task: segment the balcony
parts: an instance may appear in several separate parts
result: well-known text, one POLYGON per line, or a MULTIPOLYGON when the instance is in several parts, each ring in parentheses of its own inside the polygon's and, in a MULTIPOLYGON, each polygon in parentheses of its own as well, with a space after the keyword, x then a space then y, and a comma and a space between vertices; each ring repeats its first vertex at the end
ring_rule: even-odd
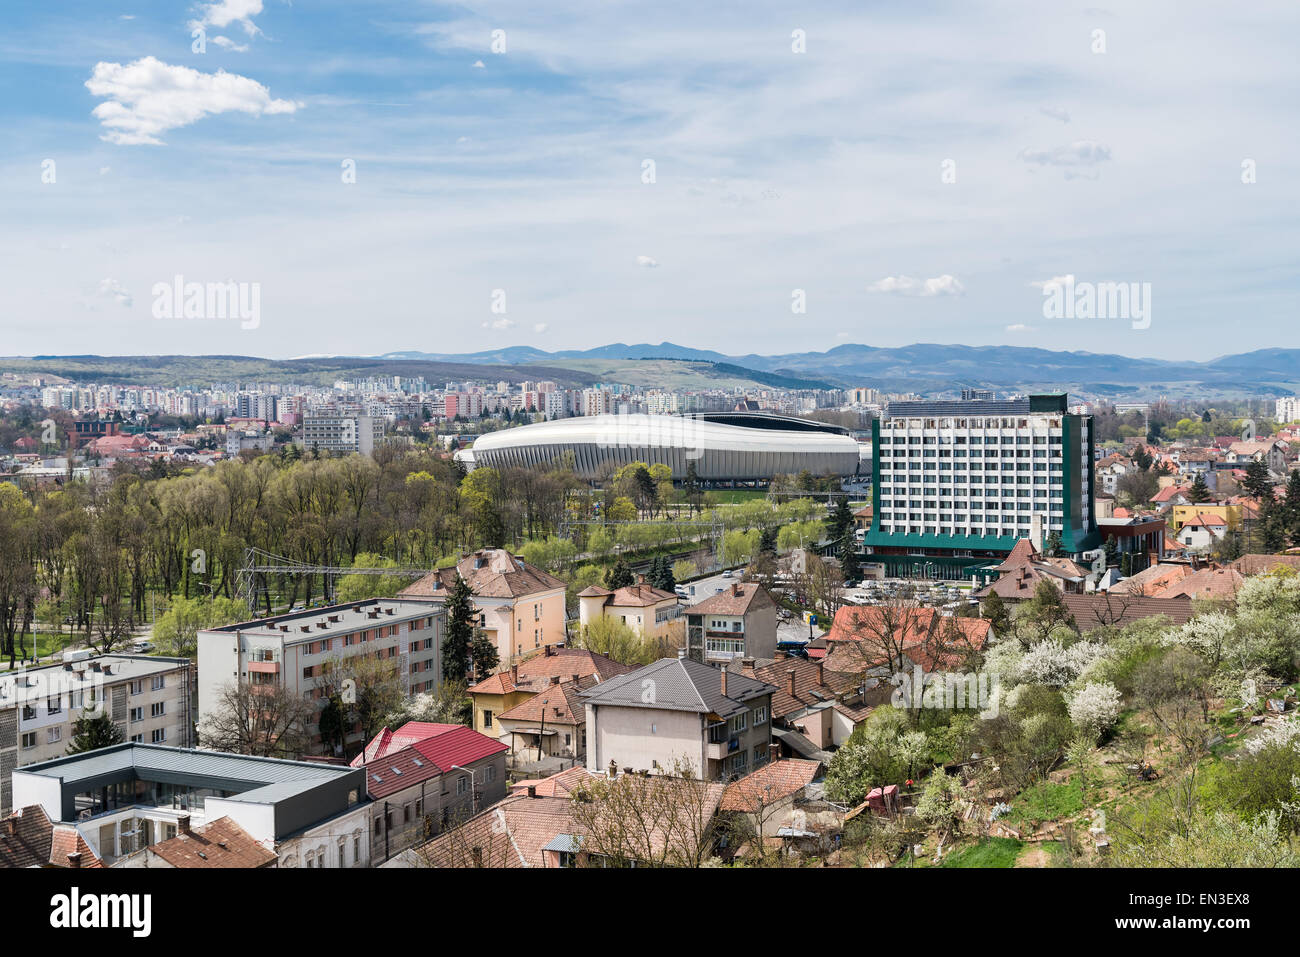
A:
POLYGON ((246 666, 249 673, 261 673, 278 674, 281 666, 279 661, 253 661, 249 660, 246 666))

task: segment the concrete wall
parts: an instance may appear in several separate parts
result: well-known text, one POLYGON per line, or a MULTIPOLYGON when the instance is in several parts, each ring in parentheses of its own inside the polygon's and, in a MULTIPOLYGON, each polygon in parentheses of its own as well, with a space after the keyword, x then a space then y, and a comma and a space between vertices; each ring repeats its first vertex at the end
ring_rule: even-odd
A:
POLYGON ((620 769, 649 770, 657 763, 659 768, 668 768, 679 757, 687 758, 698 773, 704 773, 704 729, 701 715, 691 712, 587 704, 586 708, 587 718, 587 769, 594 772, 606 770, 612 758, 620 769))

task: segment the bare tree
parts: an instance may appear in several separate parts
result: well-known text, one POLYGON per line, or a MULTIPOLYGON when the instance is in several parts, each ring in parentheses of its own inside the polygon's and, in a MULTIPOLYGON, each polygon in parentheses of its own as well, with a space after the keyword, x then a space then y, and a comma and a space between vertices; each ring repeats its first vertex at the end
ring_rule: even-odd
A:
POLYGON ((231 682, 220 690, 216 707, 202 718, 197 729, 201 746, 238 754, 267 757, 295 758, 307 749, 308 741, 307 729, 316 711, 306 699, 279 683, 253 684, 246 682, 231 682))
POLYGON ((583 781, 571 793, 573 822, 576 832, 581 835, 582 860, 590 865, 615 866, 700 867, 711 856, 714 842, 714 817, 724 786, 698 778, 689 762, 679 758, 662 774, 623 774, 583 781))

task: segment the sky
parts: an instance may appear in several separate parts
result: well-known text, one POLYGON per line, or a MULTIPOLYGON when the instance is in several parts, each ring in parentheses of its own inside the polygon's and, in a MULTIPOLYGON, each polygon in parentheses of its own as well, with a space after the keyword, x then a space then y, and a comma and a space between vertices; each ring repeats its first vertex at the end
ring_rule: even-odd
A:
POLYGON ((467 352, 518 344, 553 350, 664 340, 730 354, 819 351, 850 342, 893 347, 917 342, 1014 345, 1199 360, 1267 346, 1297 347, 1300 56, 1300 5, 1290 0, 1234 4, 1161 0, 1102 8, 1048 2, 573 2, 489 2, 217 0, 209 3, 51 2, 7 8, 1 38, 0 277, 5 285, 0 354, 376 355, 392 351, 467 352), (1122 281, 1150 291, 1148 319, 1048 317, 1044 301, 1069 275, 1077 285, 1122 281), (234 283, 252 311, 225 317, 206 298, 187 311, 188 288, 234 283))

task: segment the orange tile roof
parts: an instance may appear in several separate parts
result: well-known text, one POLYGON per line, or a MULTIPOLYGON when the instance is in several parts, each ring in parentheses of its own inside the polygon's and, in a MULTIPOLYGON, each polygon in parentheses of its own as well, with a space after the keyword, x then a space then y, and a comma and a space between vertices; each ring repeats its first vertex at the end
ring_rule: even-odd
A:
POLYGON ((567 587, 563 581, 521 560, 504 549, 482 549, 460 560, 455 568, 438 569, 398 592, 397 598, 418 597, 445 597, 459 577, 465 579, 476 596, 518 599, 567 587))
POLYGON ((229 817, 223 817, 195 829, 188 834, 178 834, 170 839, 151 846, 149 850, 174 867, 183 868, 253 868, 268 867, 276 861, 276 854, 261 844, 229 817))
POLYGON ((815 777, 820 766, 819 762, 799 759, 782 759, 773 762, 729 784, 724 792, 719 806, 720 810, 747 813, 758 813, 766 806, 801 792, 815 777))
POLYGON ((518 681, 512 680, 510 670, 503 670, 477 683, 468 689, 470 694, 506 694, 516 691, 535 692, 549 683, 552 676, 568 679, 575 675, 582 677, 595 674, 604 680, 632 671, 630 666, 617 662, 605 655, 578 648, 551 648, 548 653, 538 654, 518 664, 518 681))

